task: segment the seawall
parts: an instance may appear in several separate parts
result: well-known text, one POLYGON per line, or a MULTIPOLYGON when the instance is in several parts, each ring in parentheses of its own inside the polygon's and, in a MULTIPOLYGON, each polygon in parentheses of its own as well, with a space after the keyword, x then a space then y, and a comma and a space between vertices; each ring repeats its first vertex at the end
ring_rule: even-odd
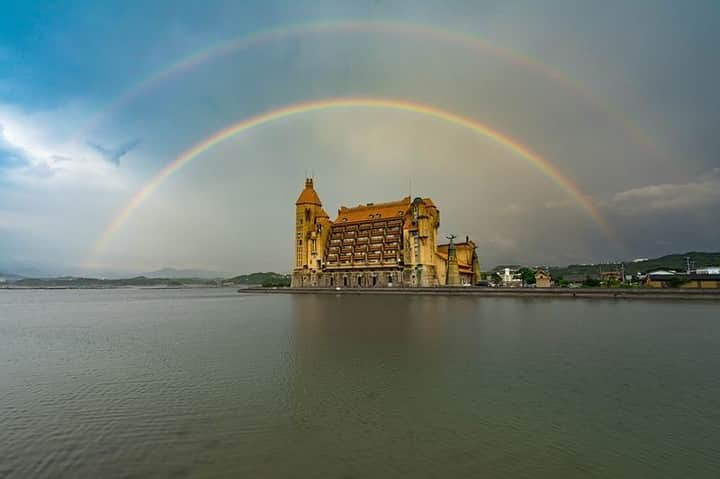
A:
POLYGON ((720 289, 618 289, 596 288, 478 288, 472 287, 450 288, 443 287, 431 288, 258 288, 239 289, 238 293, 249 294, 327 294, 336 295, 340 294, 357 295, 415 295, 438 296, 516 297, 529 297, 562 298, 633 299, 720 300, 720 289))

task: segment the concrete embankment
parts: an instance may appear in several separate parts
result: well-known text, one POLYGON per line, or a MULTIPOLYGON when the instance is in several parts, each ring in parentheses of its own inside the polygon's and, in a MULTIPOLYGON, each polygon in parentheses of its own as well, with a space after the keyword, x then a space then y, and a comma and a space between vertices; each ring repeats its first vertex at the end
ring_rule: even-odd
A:
POLYGON ((412 295, 445 296, 511 297, 522 297, 569 298, 580 298, 651 299, 702 300, 720 300, 720 289, 622 289, 588 288, 577 289, 561 288, 477 288, 473 287, 451 288, 440 287, 436 288, 311 288, 249 288, 237 290, 241 294, 333 294, 370 295, 412 295))

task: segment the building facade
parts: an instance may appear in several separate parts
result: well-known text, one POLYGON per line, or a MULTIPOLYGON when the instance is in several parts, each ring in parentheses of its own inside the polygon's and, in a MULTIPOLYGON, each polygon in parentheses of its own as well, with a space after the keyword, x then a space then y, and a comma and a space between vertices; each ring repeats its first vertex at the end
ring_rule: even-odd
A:
POLYGON ((699 274, 695 273, 659 274, 651 273, 646 276, 644 283, 646 287, 655 288, 675 288, 698 289, 720 289, 720 274, 699 274))
POLYGON ((538 269, 535 273, 535 288, 550 288, 552 285, 552 280, 549 272, 541 269, 538 269))
POLYGON ((335 220, 331 220, 323 208, 312 179, 308 178, 296 202, 295 259, 292 277, 292 287, 334 287, 357 288, 388 287, 423 287, 475 285, 480 279, 480 267, 475 244, 468 238, 462 243, 439 244, 438 229, 440 224, 439 211, 430 198, 404 198, 398 201, 382 203, 369 203, 349 208, 341 205, 335 220))

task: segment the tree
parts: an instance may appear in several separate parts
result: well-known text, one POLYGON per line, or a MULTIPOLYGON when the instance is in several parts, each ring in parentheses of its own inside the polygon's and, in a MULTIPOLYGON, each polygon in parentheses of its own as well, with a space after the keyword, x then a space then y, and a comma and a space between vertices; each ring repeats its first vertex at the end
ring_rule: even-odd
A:
POLYGON ((599 282, 601 281, 595 278, 591 278, 590 276, 586 276, 586 278, 583 282, 583 287, 599 287, 601 283, 599 282))
POLYGON ((673 288, 678 288, 680 287, 688 281, 686 279, 679 276, 673 276, 673 277, 667 280, 666 283, 668 287, 673 288))
POLYGON ((536 280, 535 279, 535 271, 529 268, 522 268, 519 270, 519 274, 524 285, 533 284, 535 284, 536 280))

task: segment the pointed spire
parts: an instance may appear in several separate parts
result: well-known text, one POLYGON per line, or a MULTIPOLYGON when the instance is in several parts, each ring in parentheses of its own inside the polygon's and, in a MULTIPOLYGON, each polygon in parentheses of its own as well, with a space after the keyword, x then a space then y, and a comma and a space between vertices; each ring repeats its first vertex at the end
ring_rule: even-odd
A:
POLYGON ((322 204, 319 197, 314 189, 314 185, 312 177, 306 177, 304 190, 301 193, 296 202, 296 205, 312 204, 313 205, 322 206, 322 204))

